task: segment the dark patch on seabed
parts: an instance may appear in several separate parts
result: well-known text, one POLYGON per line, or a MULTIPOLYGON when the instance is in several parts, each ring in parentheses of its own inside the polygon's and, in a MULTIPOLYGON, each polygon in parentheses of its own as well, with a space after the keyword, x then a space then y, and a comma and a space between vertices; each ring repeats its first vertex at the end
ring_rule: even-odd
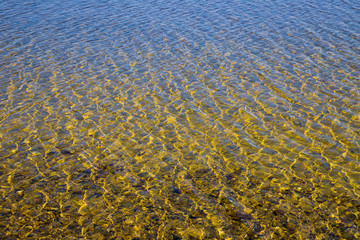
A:
POLYGON ((199 1, 192 0, 176 1, 165 0, 155 1, 0 1, 0 239, 360 239, 360 31, 360 2, 348 0, 318 1, 313 0, 199 1))

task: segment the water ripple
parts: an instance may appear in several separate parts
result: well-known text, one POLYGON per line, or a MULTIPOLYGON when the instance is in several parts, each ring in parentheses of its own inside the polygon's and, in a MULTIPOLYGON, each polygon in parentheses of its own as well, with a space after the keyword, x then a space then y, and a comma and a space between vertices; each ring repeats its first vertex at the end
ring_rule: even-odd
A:
POLYGON ((359 2, 350 0, 318 1, 263 0, 259 1, 126 1, 1 1, 0 6, 0 179, 0 238, 37 238, 156 239, 283 239, 306 238, 359 239, 360 185, 360 122, 359 59, 360 41, 359 2))

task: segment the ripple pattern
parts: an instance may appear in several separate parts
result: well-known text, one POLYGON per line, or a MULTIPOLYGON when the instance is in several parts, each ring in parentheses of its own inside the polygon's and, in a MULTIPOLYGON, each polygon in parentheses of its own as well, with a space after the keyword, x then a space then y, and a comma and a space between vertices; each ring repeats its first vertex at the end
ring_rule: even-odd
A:
POLYGON ((316 1, 312 0, 206 1, 183 0, 135 1, 1 1, 0 6, 0 142, 0 239, 27 238, 100 239, 360 239, 360 3, 352 0, 316 1))

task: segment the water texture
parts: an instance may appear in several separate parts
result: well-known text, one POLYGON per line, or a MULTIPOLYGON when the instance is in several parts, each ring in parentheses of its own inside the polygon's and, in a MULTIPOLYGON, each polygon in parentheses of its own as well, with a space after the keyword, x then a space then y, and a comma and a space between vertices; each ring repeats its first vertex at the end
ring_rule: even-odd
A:
POLYGON ((356 0, 292 0, 216 1, 176 0, 142 1, 138 0, 88 1, 27 1, 5 0, 0 2, 0 239, 318 239, 360 239, 360 2, 356 0))

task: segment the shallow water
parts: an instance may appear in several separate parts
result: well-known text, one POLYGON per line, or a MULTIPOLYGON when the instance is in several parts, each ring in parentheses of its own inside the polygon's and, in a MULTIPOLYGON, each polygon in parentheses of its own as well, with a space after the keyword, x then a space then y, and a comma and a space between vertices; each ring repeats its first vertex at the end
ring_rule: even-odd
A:
POLYGON ((180 1, 77 1, 1 1, 0 9, 0 238, 131 239, 360 239, 360 4, 354 0, 317 1, 313 0, 203 1, 188 0, 180 1))

